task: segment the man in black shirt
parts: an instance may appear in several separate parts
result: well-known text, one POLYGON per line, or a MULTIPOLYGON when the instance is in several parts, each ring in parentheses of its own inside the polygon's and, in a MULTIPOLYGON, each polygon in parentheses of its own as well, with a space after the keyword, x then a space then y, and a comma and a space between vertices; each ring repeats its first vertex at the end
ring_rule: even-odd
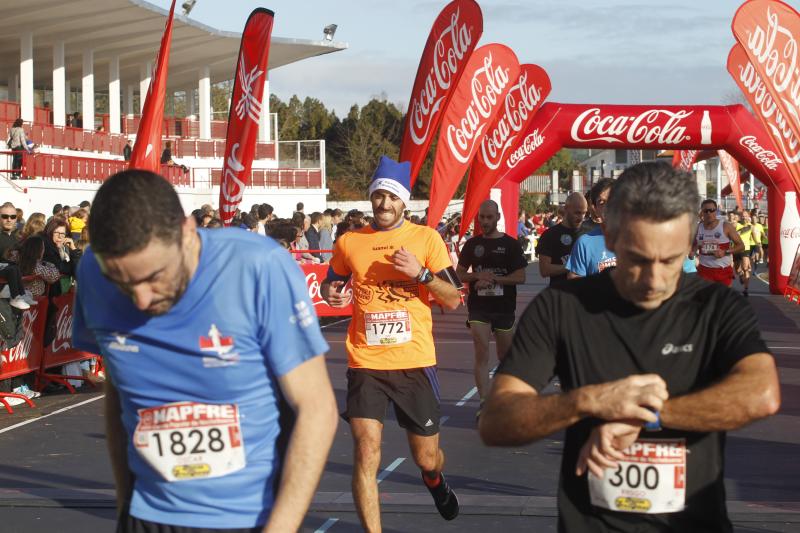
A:
POLYGON ((780 393, 775 363, 759 333, 754 313, 742 297, 722 285, 683 275, 681 267, 691 245, 693 225, 699 199, 694 178, 663 163, 643 163, 628 169, 613 186, 603 221, 608 248, 617 254, 617 267, 594 276, 574 280, 544 290, 522 314, 511 348, 500 367, 480 421, 480 436, 490 445, 523 445, 566 428, 559 488, 559 531, 728 532, 733 530, 726 511, 723 467, 725 432, 778 412, 780 393), (538 394, 555 374, 559 375, 564 393, 544 396, 538 394))
POLYGON ((470 238, 465 244, 458 261, 457 273, 462 282, 469 283, 468 310, 468 326, 472 332, 475 354, 474 374, 481 406, 489 389, 488 361, 490 336, 494 333, 498 360, 502 360, 510 344, 515 320, 516 298, 516 285, 525 283, 525 268, 527 264, 520 243, 508 235, 497 230, 499 211, 497 203, 488 199, 480 205, 478 217, 482 235, 470 238))
POLYGON ((565 213, 563 221, 559 224, 552 227, 543 233, 537 244, 536 251, 539 258, 539 269, 542 277, 549 277, 551 286, 567 279, 566 262, 570 254, 582 222, 587 212, 587 203, 584 197, 579 193, 575 192, 568 196, 565 203, 565 213))

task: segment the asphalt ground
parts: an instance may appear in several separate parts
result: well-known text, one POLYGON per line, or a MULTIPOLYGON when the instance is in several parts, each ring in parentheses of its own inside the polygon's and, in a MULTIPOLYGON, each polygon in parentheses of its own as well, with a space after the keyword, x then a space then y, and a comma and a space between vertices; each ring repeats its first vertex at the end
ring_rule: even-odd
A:
MULTIPOLYGON (((442 399, 442 445, 447 457, 445 471, 449 483, 459 495, 462 514, 451 523, 440 519, 410 457, 404 431, 397 426, 390 408, 384 429, 380 484, 384 532, 438 531, 443 532, 547 532, 556 530, 556 489, 562 442, 560 434, 523 448, 486 448, 479 440, 474 423, 478 400, 473 391, 471 336, 465 327, 466 309, 443 314, 434 308, 434 325, 442 399)), ((0 533, 114 531, 114 496, 112 476, 106 453, 102 414, 102 389, 84 389, 75 395, 53 394, 35 400, 37 407, 16 406, 14 415, 0 413, 0 533)), ((726 483, 730 513, 738 531, 800 532, 800 354, 800 308, 778 296, 768 295, 766 283, 753 279, 749 301, 758 314, 764 336, 778 360, 784 401, 779 415, 729 434, 726 452, 726 483)), ((340 423, 324 474, 302 531, 340 533, 361 531, 350 493, 352 446, 348 424, 340 423)), ((347 322, 327 324, 324 334, 332 347, 327 360, 339 404, 344 406, 346 359, 344 340, 347 322)), ((528 283, 519 290, 518 312, 545 286, 535 263, 528 268, 528 283)))

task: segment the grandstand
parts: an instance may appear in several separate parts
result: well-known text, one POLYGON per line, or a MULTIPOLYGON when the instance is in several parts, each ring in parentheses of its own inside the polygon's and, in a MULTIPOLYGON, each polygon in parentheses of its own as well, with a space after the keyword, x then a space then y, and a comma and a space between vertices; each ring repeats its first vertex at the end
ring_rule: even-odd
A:
MULTIPOLYGON (((144 93, 149 85, 153 59, 157 53, 168 12, 143 0, 28 0, 23 6, 0 19, 0 41, 6 53, 0 59, 0 133, 6 140, 12 122, 21 116, 29 138, 40 147, 24 157, 23 172, 29 180, 11 181, 11 152, 0 152, 0 200, 11 201, 27 213, 38 210, 47 214, 54 203, 73 205, 91 197, 104 178, 126 167, 122 155, 127 139, 135 140, 144 93), (82 117, 81 128, 68 123, 68 117, 77 111, 82 117)), ((176 109, 175 102, 181 101, 185 114, 164 117, 164 140, 172 140, 172 157, 190 169, 186 173, 177 166, 163 167, 164 175, 176 186, 187 211, 206 203, 217 204, 227 125, 225 114, 212 115, 211 84, 233 78, 241 35, 209 27, 175 13, 167 92, 167 109, 176 109)), ((324 209, 326 195, 325 140, 303 141, 278 139, 277 115, 269 113, 266 97, 251 185, 245 192, 242 204, 270 202, 280 214, 288 214, 299 200, 311 209, 324 209)), ((346 44, 323 40, 309 40, 272 37, 269 69, 347 48, 346 44)))

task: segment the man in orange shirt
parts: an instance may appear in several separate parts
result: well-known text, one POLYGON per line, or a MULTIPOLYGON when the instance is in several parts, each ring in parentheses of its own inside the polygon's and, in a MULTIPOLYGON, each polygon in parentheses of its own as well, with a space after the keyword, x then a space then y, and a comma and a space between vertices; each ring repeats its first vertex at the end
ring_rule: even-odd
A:
POLYGON ((351 426, 354 442, 353 496, 362 525, 367 532, 381 531, 378 490, 376 477, 380 462, 383 421, 389 402, 393 403, 400 426, 406 429, 412 457, 422 472, 422 478, 442 516, 449 521, 458 515, 458 500, 442 475, 445 454, 439 447, 439 393, 429 294, 444 307, 455 309, 460 303, 460 292, 450 281, 446 271, 453 268, 446 247, 439 234, 430 228, 405 221, 403 214, 410 197, 410 162, 398 163, 383 156, 368 188, 375 218, 371 225, 343 234, 336 242, 327 279, 322 284, 321 293, 330 306, 339 307, 346 305, 349 297, 341 292, 348 278, 353 278, 353 314, 346 342, 348 357, 348 381, 347 404, 343 417, 351 426))

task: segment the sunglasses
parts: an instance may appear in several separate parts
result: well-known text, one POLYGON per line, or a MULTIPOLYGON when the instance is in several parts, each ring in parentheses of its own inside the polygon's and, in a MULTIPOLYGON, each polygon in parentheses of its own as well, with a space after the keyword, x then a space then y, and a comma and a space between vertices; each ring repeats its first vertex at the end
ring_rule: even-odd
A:
POLYGON ((703 209, 702 212, 705 213, 713 213, 717 211, 716 209, 703 209))
POLYGON ((14 220, 18 217, 16 216, 18 215, 0 214, 0 218, 1 218, 5 220, 11 219, 9 220, 14 220))

